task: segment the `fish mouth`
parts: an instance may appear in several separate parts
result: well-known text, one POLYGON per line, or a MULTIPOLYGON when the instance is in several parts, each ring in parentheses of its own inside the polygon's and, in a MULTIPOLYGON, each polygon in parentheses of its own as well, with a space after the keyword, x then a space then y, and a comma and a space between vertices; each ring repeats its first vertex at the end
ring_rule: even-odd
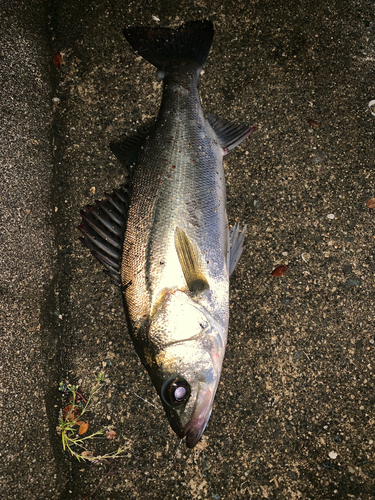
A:
POLYGON ((210 417, 212 409, 212 405, 213 395, 212 391, 207 387, 203 394, 200 394, 200 400, 189 423, 185 426, 184 431, 186 438, 186 446, 189 448, 194 448, 198 442, 202 435, 206 427, 210 417))

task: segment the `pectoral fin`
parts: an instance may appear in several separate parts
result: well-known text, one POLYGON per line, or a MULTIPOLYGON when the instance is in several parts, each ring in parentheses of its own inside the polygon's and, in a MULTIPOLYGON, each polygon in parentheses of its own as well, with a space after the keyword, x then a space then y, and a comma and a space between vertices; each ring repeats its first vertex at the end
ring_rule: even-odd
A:
POLYGON ((209 284, 203 272, 200 262, 198 251, 196 247, 191 241, 183 229, 176 227, 175 236, 175 247, 183 273, 189 289, 194 295, 196 295, 209 288, 209 284))

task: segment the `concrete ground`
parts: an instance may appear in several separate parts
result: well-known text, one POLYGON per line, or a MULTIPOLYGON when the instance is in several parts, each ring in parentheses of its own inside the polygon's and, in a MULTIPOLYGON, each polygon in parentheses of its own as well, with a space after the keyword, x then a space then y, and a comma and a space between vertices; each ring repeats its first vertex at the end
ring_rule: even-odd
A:
POLYGON ((375 211, 365 203, 375 196, 374 118, 367 105, 375 96, 375 9, 372 1, 236 1, 126 2, 118 0, 21 1, 0 3, 0 117, 1 213, 0 292, 1 360, 0 498, 8 499, 216 499, 375 499, 375 282, 375 211), (255 133, 226 158, 229 222, 246 221, 249 229, 244 253, 232 279, 229 344, 211 419, 199 446, 190 451, 173 434, 150 381, 129 341, 120 293, 78 241, 79 210, 123 182, 123 170, 108 148, 109 142, 157 113, 162 88, 151 65, 135 55, 120 33, 124 25, 178 25, 185 21, 208 18, 214 22, 216 36, 199 85, 205 111, 258 125, 255 133), (89 445, 90 451, 104 454, 124 445, 125 451, 116 464, 79 462, 64 451, 56 429, 60 409, 68 403, 58 390, 59 382, 81 383, 80 391, 87 398, 100 370, 105 371, 105 383, 95 397, 89 415, 89 434, 102 428, 116 430, 116 440, 100 439, 89 445), (270 272, 281 263, 289 266, 283 277, 272 277, 270 272), (52 60, 59 51, 62 55, 62 67, 57 70, 52 60))

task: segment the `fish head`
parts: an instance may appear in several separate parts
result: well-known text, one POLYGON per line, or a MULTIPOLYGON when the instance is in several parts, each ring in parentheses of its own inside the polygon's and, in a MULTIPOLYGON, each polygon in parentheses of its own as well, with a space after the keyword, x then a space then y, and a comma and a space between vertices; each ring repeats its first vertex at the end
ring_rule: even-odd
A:
POLYGON ((222 364, 226 347, 227 325, 223 325, 218 321, 203 307, 194 299, 180 291, 176 291, 164 300, 158 311, 152 316, 149 332, 149 339, 153 339, 153 358, 148 370, 162 402, 171 426, 175 433, 181 438, 186 437, 186 443, 188 447, 193 448, 199 440, 205 429, 211 414, 214 399, 220 377, 222 364))

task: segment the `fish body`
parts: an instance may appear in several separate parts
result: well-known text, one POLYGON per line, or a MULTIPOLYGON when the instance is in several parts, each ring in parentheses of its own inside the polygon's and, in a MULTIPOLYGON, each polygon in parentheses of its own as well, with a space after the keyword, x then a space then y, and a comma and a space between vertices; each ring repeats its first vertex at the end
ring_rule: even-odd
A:
POLYGON ((102 234, 95 234, 95 227, 102 223, 96 213, 103 212, 104 204, 91 208, 90 214, 84 213, 81 229, 95 256, 105 264, 111 275, 121 283, 129 326, 134 345, 158 392, 172 428, 180 438, 186 436, 187 447, 194 447, 203 433, 209 419, 220 376, 227 340, 229 316, 229 279, 241 253, 246 227, 240 235, 238 225, 230 233, 228 227, 223 156, 253 131, 251 127, 234 124, 214 116, 205 119, 198 92, 198 77, 213 41, 213 25, 208 21, 198 21, 185 24, 176 30, 165 28, 131 28, 123 30, 125 37, 137 52, 156 66, 163 79, 163 92, 161 105, 157 119, 143 135, 114 144, 113 150, 124 164, 132 151, 131 182, 122 187, 125 195, 117 217, 123 217, 123 244, 119 236, 118 264, 110 268, 97 253, 98 248, 93 245, 99 241, 104 249, 114 245, 102 234))

